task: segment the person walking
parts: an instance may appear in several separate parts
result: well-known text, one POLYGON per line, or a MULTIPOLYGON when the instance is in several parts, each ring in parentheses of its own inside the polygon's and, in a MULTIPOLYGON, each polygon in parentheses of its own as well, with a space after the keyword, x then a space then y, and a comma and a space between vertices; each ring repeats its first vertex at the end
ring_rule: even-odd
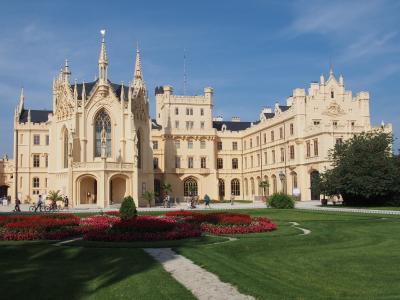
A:
POLYGON ((21 212, 20 206, 21 202, 19 199, 20 198, 17 198, 15 203, 15 207, 14 211, 17 212, 21 212))
POLYGON ((210 198, 206 193, 204 197, 205 208, 211 208, 210 205, 210 198))
POLYGON ((65 196, 64 201, 64 208, 68 209, 69 204, 69 200, 67 196, 65 196))
POLYGON ((42 197, 40 194, 38 197, 38 202, 35 208, 35 212, 37 212, 37 211, 40 207, 40 212, 42 209, 42 203, 43 205, 42 197))

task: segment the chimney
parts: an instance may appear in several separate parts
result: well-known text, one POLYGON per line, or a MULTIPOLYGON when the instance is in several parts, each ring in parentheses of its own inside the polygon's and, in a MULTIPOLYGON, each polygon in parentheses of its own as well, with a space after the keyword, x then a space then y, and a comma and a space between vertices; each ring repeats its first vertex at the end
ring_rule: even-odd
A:
POLYGON ((240 117, 236 116, 235 116, 233 117, 232 117, 231 121, 234 122, 240 122, 240 117))
POLYGON ((222 122, 223 121, 223 117, 220 115, 218 116, 213 118, 213 121, 218 121, 222 122))

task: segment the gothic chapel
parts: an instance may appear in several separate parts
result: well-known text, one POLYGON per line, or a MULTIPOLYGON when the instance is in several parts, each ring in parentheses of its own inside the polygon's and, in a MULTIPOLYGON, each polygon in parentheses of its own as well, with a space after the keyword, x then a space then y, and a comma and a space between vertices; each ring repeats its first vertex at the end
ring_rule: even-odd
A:
POLYGON ((108 79, 108 61, 104 33, 102 30, 102 40, 98 64, 99 72, 98 79, 93 82, 69 83, 71 74, 67 60, 63 69, 53 84, 53 113, 49 115, 48 121, 50 141, 57 141, 49 145, 48 177, 50 181, 46 184, 55 190, 59 190, 73 201, 73 206, 92 205, 103 207, 120 202, 125 195, 132 195, 139 205, 144 200, 140 196, 146 190, 153 190, 152 150, 150 146, 150 132, 151 120, 149 116, 149 104, 141 67, 140 54, 137 49, 134 76, 132 82, 126 86, 113 83, 108 79))

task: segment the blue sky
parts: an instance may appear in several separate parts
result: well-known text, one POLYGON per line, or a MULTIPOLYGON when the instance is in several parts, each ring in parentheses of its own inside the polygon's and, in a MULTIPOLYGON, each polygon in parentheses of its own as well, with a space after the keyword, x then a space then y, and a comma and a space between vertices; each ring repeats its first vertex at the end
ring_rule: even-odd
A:
MULTIPOLYGON (((262 106, 272 105, 277 101, 284 103, 295 87, 307 88, 310 82, 318 80, 321 73, 328 74, 330 61, 336 74, 343 73, 346 87, 356 93, 362 90, 371 91, 370 109, 373 123, 380 124, 382 120, 393 123, 396 137, 400 132, 400 1, 186 1, 11 1, 3 4, 0 13, 0 99, 2 108, 0 112, 0 154, 7 153, 12 154, 13 112, 18 100, 21 86, 25 89, 26 107, 38 109, 51 107, 51 83, 66 58, 70 60, 72 79, 91 81, 97 73, 97 63, 100 44, 100 29, 105 28, 109 62, 109 77, 113 82, 130 81, 133 75, 136 41, 140 44, 143 69, 154 113, 154 98, 153 93, 155 85, 172 84, 177 94, 183 93, 183 49, 186 48, 188 81, 187 94, 201 94, 205 86, 212 86, 215 90, 215 115, 223 115, 226 120, 238 115, 243 120, 256 120, 262 106)), ((398 140, 394 148, 400 147, 398 140)))

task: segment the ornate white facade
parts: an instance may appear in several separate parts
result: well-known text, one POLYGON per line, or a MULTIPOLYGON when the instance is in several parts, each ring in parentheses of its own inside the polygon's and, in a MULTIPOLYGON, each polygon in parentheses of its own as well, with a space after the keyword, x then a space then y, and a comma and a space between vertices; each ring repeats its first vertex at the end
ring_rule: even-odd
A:
MULTIPOLYGON (((50 112, 25 109, 23 91, 15 112, 14 131, 14 161, 7 161, 7 172, 3 171, 4 182, 0 185, 9 187, 7 192, 14 198, 18 195, 24 202, 35 201, 35 194, 45 194, 50 190, 59 190, 70 198, 72 205, 106 207, 113 203, 119 203, 124 195, 132 195, 140 207, 146 205, 142 195, 145 190, 160 192, 162 183, 170 183, 172 187, 172 197, 182 198, 190 193, 196 193, 201 197, 207 193, 212 199, 230 199, 258 200, 265 194, 259 183, 266 180, 270 185, 266 190, 267 195, 277 191, 299 194, 301 200, 319 199, 319 192, 311 189, 311 183, 318 174, 329 168, 328 152, 332 147, 359 132, 371 130, 368 92, 360 92, 355 96, 345 89, 343 75, 336 79, 331 69, 328 79, 321 75, 319 82, 311 83, 307 92, 303 89, 295 89, 285 104, 263 109, 258 120, 253 122, 241 122, 238 117, 228 121, 213 117, 214 96, 212 88, 205 88, 202 96, 174 96, 172 86, 157 87, 155 91, 156 105, 156 117, 153 121, 149 115, 149 102, 141 68, 140 55, 137 50, 134 75, 130 85, 115 84, 108 80, 108 59, 103 34, 99 59, 99 78, 93 82, 71 83, 68 61, 53 83, 53 108, 50 112)), ((387 131, 393 130, 389 124, 383 127, 387 131)))

